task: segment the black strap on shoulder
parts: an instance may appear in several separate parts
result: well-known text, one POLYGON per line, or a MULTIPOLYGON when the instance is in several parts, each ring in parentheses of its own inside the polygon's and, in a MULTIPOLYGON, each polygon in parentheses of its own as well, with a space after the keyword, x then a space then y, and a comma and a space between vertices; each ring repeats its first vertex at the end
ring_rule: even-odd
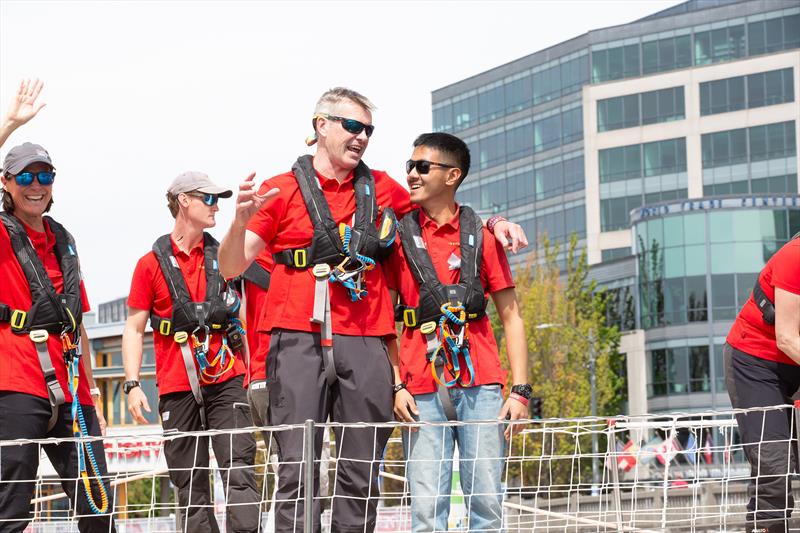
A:
POLYGON ((241 277, 265 290, 268 290, 270 282, 270 273, 262 266, 254 260, 249 267, 244 272, 241 277))
MULTIPOLYGON (((761 312, 764 322, 770 325, 774 325, 776 314, 774 302, 767 297, 760 283, 760 271, 756 278, 752 293, 754 301, 761 312)), ((800 238, 800 232, 796 232, 789 241, 791 241, 800 238)))
POLYGON ((306 155, 299 157, 292 169, 296 179, 314 229, 313 240, 324 236, 328 241, 326 245, 342 254, 343 250, 337 227, 320 186, 313 164, 312 156, 306 155))
MULTIPOLYGON (((298 158, 292 169, 296 179, 314 229, 311 245, 308 247, 286 250, 273 254, 276 263, 298 268, 307 268, 320 263, 337 264, 345 255, 339 231, 323 193, 310 155, 305 155, 298 158)), ((377 213, 377 202, 374 176, 365 163, 361 160, 354 171, 354 187, 356 207, 349 248, 350 256, 355 258, 356 254, 374 256, 378 251, 380 241, 375 224, 377 213)))
POLYGON ((420 290, 419 306, 415 309, 402 305, 395 310, 396 321, 402 321, 409 327, 419 327, 425 322, 439 316, 441 306, 453 300, 460 300, 466 308, 468 319, 472 320, 483 316, 486 303, 480 278, 483 241, 482 221, 474 211, 467 206, 461 206, 459 215, 461 264, 458 285, 444 285, 439 279, 421 234, 418 210, 413 211, 401 220, 399 224, 402 245, 420 290))
MULTIPOLYGON (((80 291, 80 273, 78 257, 73 238, 62 226, 50 217, 43 218, 55 236, 55 252, 60 265, 64 282, 64 291, 58 294, 34 248, 22 223, 10 213, 0 211, 0 219, 8 232, 12 248, 28 283, 31 294, 32 306, 30 310, 17 310, 9 309, 9 320, 13 331, 20 333, 28 331, 32 328, 46 329, 52 332, 75 331, 80 323, 82 315, 82 303, 80 291)), ((5 317, 6 313, 0 309, 0 313, 5 317)))
POLYGON ((79 295, 81 280, 80 264, 77 252, 74 238, 64 227, 49 216, 45 216, 44 218, 56 237, 55 252, 60 264, 64 283, 64 293, 71 295, 79 295))

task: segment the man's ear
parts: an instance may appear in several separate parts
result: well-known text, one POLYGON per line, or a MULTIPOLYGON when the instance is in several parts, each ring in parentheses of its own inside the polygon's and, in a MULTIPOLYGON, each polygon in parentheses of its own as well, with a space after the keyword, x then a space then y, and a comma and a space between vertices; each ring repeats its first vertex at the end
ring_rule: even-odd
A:
POLYGON ((448 172, 445 183, 449 186, 453 186, 457 185, 461 177, 462 173, 461 168, 453 168, 448 170, 448 172))

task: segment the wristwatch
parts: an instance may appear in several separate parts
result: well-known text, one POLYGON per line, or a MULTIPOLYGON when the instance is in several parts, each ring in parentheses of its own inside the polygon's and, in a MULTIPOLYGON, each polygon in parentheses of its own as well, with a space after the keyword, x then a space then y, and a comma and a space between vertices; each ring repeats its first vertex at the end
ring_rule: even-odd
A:
POLYGON ((133 388, 140 387, 140 382, 136 380, 128 380, 123 383, 123 390, 126 395, 130 392, 133 388))
POLYGON ((532 393, 532 388, 530 384, 518 384, 511 387, 511 392, 523 397, 527 400, 530 400, 532 393))

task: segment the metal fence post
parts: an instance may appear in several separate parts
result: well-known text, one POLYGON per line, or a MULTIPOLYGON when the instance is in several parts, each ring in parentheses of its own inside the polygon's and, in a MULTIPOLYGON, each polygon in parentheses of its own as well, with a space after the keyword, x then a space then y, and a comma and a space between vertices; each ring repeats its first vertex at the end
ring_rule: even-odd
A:
POLYGON ((315 437, 314 439, 315 423, 311 418, 305 421, 304 449, 303 453, 304 479, 304 532, 309 533, 314 531, 313 523, 314 519, 313 501, 314 495, 314 468, 315 452, 314 447, 315 437))
POLYGON ((616 454, 617 444, 616 433, 614 432, 615 420, 608 420, 608 433, 607 440, 609 463, 613 486, 613 494, 614 498, 616 519, 619 530, 622 530, 622 515, 621 492, 619 479, 618 462, 616 454))

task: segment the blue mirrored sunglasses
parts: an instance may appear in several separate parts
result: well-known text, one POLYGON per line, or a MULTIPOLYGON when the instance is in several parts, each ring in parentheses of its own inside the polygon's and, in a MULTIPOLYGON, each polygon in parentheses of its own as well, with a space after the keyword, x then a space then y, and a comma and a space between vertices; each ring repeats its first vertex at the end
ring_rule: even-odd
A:
POLYGON ((30 186, 33 182, 34 178, 38 179, 39 183, 44 186, 48 186, 54 184, 55 172, 49 171, 43 171, 38 173, 28 172, 23 172, 15 176, 16 183, 20 186, 30 186))
POLYGON ((213 206, 217 204, 219 199, 219 196, 215 194, 196 192, 186 193, 187 195, 195 197, 202 199, 203 203, 209 207, 213 206))

